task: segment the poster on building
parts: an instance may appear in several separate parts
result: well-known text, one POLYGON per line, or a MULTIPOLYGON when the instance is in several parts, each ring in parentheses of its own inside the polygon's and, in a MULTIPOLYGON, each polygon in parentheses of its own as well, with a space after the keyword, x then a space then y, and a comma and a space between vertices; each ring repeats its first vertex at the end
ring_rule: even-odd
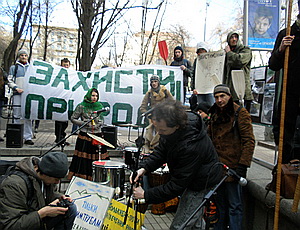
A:
POLYGON ((198 56, 197 57, 196 63, 195 78, 195 89, 197 90, 198 94, 206 94, 213 93, 213 90, 216 85, 222 83, 223 73, 224 69, 225 55, 224 49, 220 51, 204 53, 203 53, 198 56))
POLYGON ((65 194, 69 195, 74 200, 77 207, 77 214, 72 229, 78 229, 99 230, 103 224, 103 221, 111 201, 114 194, 114 188, 108 187, 95 182, 90 181, 77 177, 73 177, 65 194))
POLYGON ((269 50, 273 49, 274 45, 279 29, 280 1, 278 0, 267 1, 255 0, 249 0, 248 11, 248 44, 250 48, 262 50, 269 50))
POLYGON ((272 124, 273 111, 275 96, 275 83, 267 83, 269 84, 265 84, 264 91, 263 102, 262 106, 261 123, 268 124, 272 124))
POLYGON ((150 78, 154 73, 160 76, 160 84, 165 86, 177 100, 183 101, 183 72, 179 66, 142 65, 124 68, 104 68, 99 70, 84 72, 77 71, 50 64, 44 61, 34 60, 30 65, 26 73, 24 81, 24 91, 22 94, 22 101, 21 108, 23 118, 34 120, 59 120, 64 121, 69 119, 77 105, 82 102, 87 91, 92 87, 98 88, 100 101, 104 107, 110 108, 110 112, 102 113, 104 116, 104 123, 107 124, 127 123, 139 125, 143 122, 140 115, 141 115, 139 108, 144 96, 150 87, 150 78))

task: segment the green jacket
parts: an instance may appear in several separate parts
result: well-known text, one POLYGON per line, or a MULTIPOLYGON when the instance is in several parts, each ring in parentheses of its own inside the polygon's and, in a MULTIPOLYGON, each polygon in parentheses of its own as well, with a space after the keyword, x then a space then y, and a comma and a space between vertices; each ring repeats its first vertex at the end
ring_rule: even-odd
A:
POLYGON ((34 230, 45 229, 43 222, 38 213, 38 210, 50 203, 63 194, 56 193, 55 190, 56 186, 54 185, 44 186, 44 194, 42 194, 42 183, 34 169, 34 165, 38 163, 39 159, 35 157, 31 157, 29 158, 25 158, 17 163, 17 168, 29 175, 30 182, 32 180, 33 192, 32 200, 29 208, 27 204, 28 191, 27 186, 25 182, 20 176, 16 175, 12 175, 8 177, 4 180, 0 186, 0 229, 5 230, 28 230, 26 229, 34 230))
MULTIPOLYGON (((226 84, 230 88, 233 99, 235 101, 239 100, 234 88, 232 80, 231 71, 234 70, 243 70, 245 78, 245 92, 244 99, 247 100, 252 100, 253 98, 251 91, 250 74, 250 68, 252 57, 252 53, 249 47, 245 46, 241 44, 240 40, 239 39, 237 45, 234 50, 230 51, 226 54, 225 64, 224 68, 223 83, 226 84)), ((227 37, 227 41, 229 45, 229 40, 232 34, 238 34, 235 32, 230 32, 227 37)))

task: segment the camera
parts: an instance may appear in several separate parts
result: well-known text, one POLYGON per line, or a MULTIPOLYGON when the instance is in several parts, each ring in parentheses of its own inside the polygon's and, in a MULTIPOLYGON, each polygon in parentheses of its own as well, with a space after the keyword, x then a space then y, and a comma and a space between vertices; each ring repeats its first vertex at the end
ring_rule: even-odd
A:
POLYGON ((71 201, 70 203, 70 201, 66 199, 63 199, 55 205, 58 207, 68 208, 72 203, 71 201))

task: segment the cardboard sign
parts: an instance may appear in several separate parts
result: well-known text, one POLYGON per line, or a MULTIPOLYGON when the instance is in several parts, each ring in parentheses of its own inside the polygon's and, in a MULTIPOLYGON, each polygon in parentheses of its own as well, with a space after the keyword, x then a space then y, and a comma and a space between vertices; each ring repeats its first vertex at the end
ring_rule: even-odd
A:
MULTIPOLYGON (((115 229, 121 230, 125 229, 134 230, 135 212, 132 208, 129 208, 128 214, 126 222, 126 225, 124 225, 124 220, 127 206, 113 199, 108 209, 107 214, 105 218, 104 223, 102 227, 102 230, 117 230, 115 229)), ((145 215, 139 212, 137 214, 137 222, 136 229, 141 229, 142 223, 143 225, 145 215)))
POLYGON ((98 183, 89 181, 78 177, 73 177, 67 190, 66 194, 70 195, 75 201, 77 208, 77 215, 75 219, 74 224, 72 229, 91 230, 97 230, 101 229, 105 215, 110 204, 110 202, 114 194, 114 188, 102 185, 98 183))

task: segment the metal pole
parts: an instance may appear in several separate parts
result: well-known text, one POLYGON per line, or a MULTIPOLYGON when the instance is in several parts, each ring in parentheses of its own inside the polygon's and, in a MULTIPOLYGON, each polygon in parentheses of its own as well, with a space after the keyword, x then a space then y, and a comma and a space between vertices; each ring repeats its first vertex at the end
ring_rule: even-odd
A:
POLYGON ((207 14, 207 9, 209 5, 209 4, 210 3, 206 2, 205 18, 204 29, 204 43, 206 40, 206 28, 207 14))

